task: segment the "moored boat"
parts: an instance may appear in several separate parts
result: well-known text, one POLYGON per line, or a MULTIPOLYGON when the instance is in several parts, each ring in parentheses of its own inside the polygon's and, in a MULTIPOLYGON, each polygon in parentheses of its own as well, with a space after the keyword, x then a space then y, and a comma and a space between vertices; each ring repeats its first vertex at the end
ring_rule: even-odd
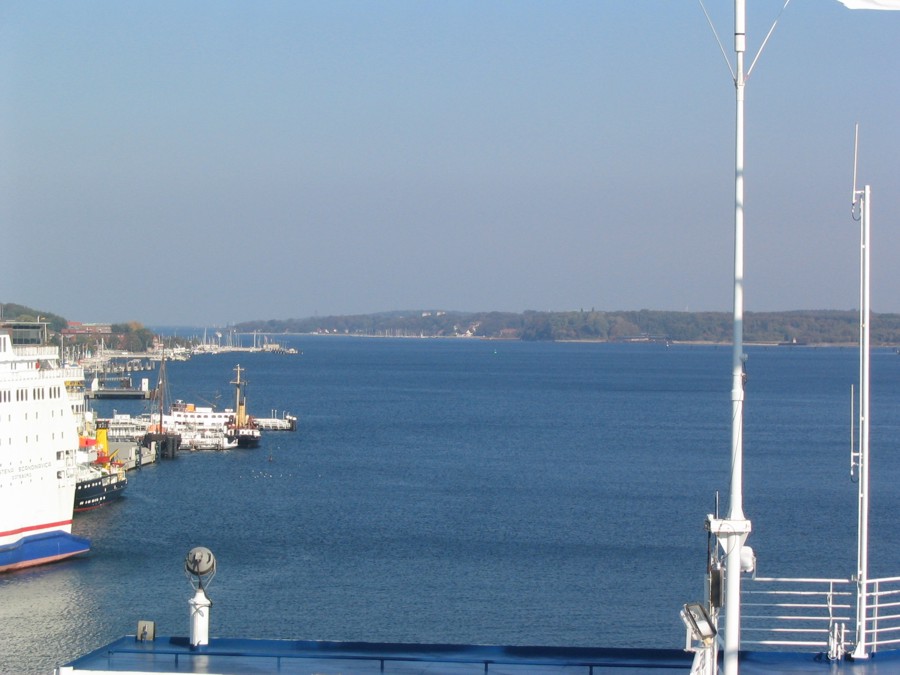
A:
POLYGON ((135 418, 129 415, 116 414, 110 419, 98 420, 98 427, 102 425, 106 427, 106 446, 110 455, 115 455, 116 459, 122 462, 126 471, 154 463, 157 459, 155 449, 142 445, 142 441, 149 425, 149 417, 143 416, 135 418))
POLYGON ((166 421, 163 414, 167 393, 168 383, 166 373, 166 362, 165 353, 163 350, 160 362, 156 392, 157 416, 155 421, 151 419, 141 440, 142 446, 149 448, 158 459, 172 459, 176 457, 181 444, 181 435, 175 430, 166 426, 166 421))
POLYGON ((261 439, 261 431, 253 417, 246 413, 246 399, 244 391, 247 382, 241 379, 242 368, 238 364, 235 369, 237 374, 236 380, 232 382, 236 388, 236 406, 233 420, 227 427, 226 436, 240 448, 254 448, 259 446, 261 439))
POLYGON ((230 426, 226 434, 228 441, 234 445, 231 447, 250 448, 255 448, 259 446, 261 441, 261 433, 258 427, 256 427, 251 418, 246 425, 240 426, 236 424, 230 426))
POLYGON ((76 469, 76 484, 74 500, 74 511, 79 512, 99 507, 119 497, 127 486, 126 469, 124 463, 116 458, 116 453, 109 452, 106 422, 97 421, 96 437, 81 437, 76 469))
POLYGON ((228 428, 234 418, 234 411, 227 409, 223 411, 216 411, 212 406, 199 406, 179 400, 172 404, 168 415, 163 416, 164 425, 181 435, 181 445, 182 449, 199 450, 221 450, 237 447, 237 442, 228 437, 228 428))
POLYGON ((261 430, 272 431, 297 431, 297 416, 285 412, 279 417, 273 409, 271 417, 265 418, 254 418, 257 425, 261 430))
POLYGON ((159 440, 163 447, 170 446, 175 447, 174 435, 178 437, 177 446, 171 453, 172 457, 177 449, 193 450, 221 450, 237 447, 237 440, 229 437, 228 428, 234 421, 234 411, 229 409, 219 411, 210 406, 200 406, 178 399, 166 409, 166 403, 168 396, 165 378, 165 361, 161 361, 160 383, 157 389, 157 411, 148 416, 148 429, 152 435, 146 438, 155 439, 164 431, 168 436, 164 439, 159 440))
POLYGON ((181 449, 194 451, 209 450, 224 450, 237 447, 238 445, 236 441, 228 436, 224 427, 220 429, 186 428, 180 429, 181 443, 181 449))
POLYGON ((78 463, 77 470, 77 480, 74 499, 74 511, 79 512, 90 510, 104 505, 120 497, 127 486, 127 480, 124 467, 121 463, 113 463, 106 465, 99 465, 94 462, 78 463))
POLYGON ((67 382, 83 382, 83 372, 80 367, 61 365, 58 348, 49 344, 46 323, 16 322, 0 326, 0 406, 3 422, 3 446, 0 455, 0 492, 7 507, 0 510, 0 571, 22 568, 59 560, 88 551, 91 545, 87 539, 73 535, 71 530, 76 479, 76 454, 78 446, 77 420, 67 389, 67 382))

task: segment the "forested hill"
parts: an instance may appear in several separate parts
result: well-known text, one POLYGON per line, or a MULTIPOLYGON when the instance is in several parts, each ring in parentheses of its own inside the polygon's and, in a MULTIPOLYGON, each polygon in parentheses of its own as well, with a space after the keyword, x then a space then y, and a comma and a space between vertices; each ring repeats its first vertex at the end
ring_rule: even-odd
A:
MULTIPOLYGON (((733 339, 732 313, 720 312, 614 311, 590 311, 505 313, 501 312, 473 313, 417 310, 363 315, 316 317, 301 319, 255 321, 238 324, 235 328, 240 332, 308 333, 379 336, 444 337, 465 336, 530 340, 600 340, 604 341, 657 340, 726 343, 733 339)), ((805 311, 745 313, 744 338, 747 343, 850 344, 858 342, 858 311, 805 311)), ((873 345, 900 345, 900 314, 872 314, 871 339, 873 345)))

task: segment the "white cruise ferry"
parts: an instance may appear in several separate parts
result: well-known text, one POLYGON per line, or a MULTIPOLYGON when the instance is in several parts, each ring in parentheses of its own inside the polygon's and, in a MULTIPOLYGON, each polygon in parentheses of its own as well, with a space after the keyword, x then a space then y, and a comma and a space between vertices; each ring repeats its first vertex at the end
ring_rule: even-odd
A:
POLYGON ((82 368, 61 365, 58 349, 47 344, 47 325, 38 323, 8 323, 0 326, 0 572, 56 561, 89 550, 89 540, 71 534, 76 480, 76 453, 79 443, 77 421, 69 391, 75 383, 84 381, 82 368))

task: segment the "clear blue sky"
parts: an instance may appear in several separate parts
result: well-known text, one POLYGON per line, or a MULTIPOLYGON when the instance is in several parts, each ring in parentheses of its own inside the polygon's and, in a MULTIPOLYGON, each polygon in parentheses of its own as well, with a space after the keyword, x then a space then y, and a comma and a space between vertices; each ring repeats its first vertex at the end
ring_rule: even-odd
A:
MULTIPOLYGON (((25 304, 75 320, 210 325, 249 320, 404 309, 491 310, 639 309, 731 311, 734 93, 729 71, 698 3, 691 0, 383 0, 234 1, 7 0, 0 5, 0 214, 3 234, 0 301, 25 304)), ((853 125, 861 124, 860 180, 873 186, 873 310, 900 312, 900 67, 900 12, 849 11, 835 0, 792 0, 747 84, 746 270, 748 311, 858 307, 858 227, 849 217, 853 125)), ((750 49, 755 52, 784 0, 748 1, 750 49)), ((733 2, 706 0, 730 58, 733 2)))

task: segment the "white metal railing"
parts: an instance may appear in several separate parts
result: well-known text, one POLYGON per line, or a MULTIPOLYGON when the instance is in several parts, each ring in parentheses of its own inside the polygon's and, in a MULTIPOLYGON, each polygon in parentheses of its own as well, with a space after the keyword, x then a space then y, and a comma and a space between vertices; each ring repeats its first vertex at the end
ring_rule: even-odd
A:
POLYGON ((17 356, 39 359, 57 359, 59 356, 59 350, 56 346, 40 345, 16 345, 14 349, 17 356))
POLYGON ((874 652, 881 648, 900 645, 900 577, 889 577, 891 578, 869 579, 866 585, 866 592, 868 608, 866 620, 866 634, 871 637, 866 641, 871 647, 870 651, 874 652))
POLYGON ((826 651, 836 626, 844 625, 851 626, 855 616, 856 594, 856 584, 846 579, 818 579, 756 578, 743 586, 742 599, 742 645, 814 651, 826 651))
POLYGON ((79 366, 64 366, 58 369, 58 373, 62 378, 68 382, 80 383, 84 383, 84 370, 79 366))
MULTIPOLYGON (((743 585, 741 642, 743 647, 759 647, 777 650, 826 651, 834 659, 847 652, 856 639, 857 582, 849 579, 785 578, 755 578, 743 585)), ((865 587, 867 606, 865 651, 870 653, 900 644, 900 577, 869 579, 865 587)))

